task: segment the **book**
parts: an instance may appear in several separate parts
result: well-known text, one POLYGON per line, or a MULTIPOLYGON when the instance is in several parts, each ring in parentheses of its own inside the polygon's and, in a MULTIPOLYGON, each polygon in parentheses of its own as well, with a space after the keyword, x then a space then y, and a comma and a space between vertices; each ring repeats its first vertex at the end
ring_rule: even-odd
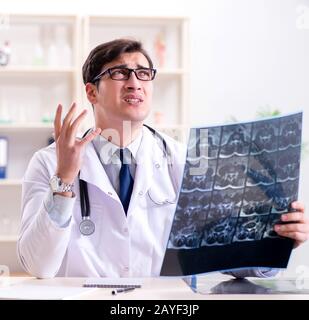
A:
POLYGON ((280 215, 291 211, 290 204, 298 198, 302 124, 302 112, 283 116, 249 122, 190 129, 187 151, 187 155, 180 192, 161 271, 161 276, 176 276, 200 274, 215 271, 222 271, 235 269, 264 267, 269 268, 283 268, 287 266, 293 245, 293 240, 279 236, 274 230, 274 225, 281 222, 280 215))
POLYGON ((1 137, 0 135, 0 179, 5 179, 7 176, 7 171, 8 153, 8 141, 6 137, 1 137))
POLYGON ((107 278, 101 277, 103 278, 88 278, 83 285, 83 287, 94 288, 141 288, 142 286, 142 280, 139 278, 107 278))

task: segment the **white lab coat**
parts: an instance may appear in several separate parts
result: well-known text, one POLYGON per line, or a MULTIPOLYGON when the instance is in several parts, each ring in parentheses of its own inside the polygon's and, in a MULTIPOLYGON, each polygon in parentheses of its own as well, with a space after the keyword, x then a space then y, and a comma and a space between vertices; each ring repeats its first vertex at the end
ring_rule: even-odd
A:
POLYGON ((159 275, 175 210, 177 204, 156 204, 150 198, 148 192, 156 202, 176 198, 181 182, 185 157, 185 147, 167 136, 163 135, 171 151, 172 163, 171 173, 175 179, 177 191, 169 173, 166 159, 163 155, 162 143, 147 129, 143 127, 143 138, 136 158, 137 164, 133 191, 128 211, 126 216, 118 196, 111 184, 96 153, 92 143, 88 144, 83 155, 83 162, 80 173, 80 177, 87 182, 91 209, 91 218, 94 222, 96 229, 93 235, 87 236, 80 235, 79 226, 81 216, 78 180, 74 181, 76 197, 71 220, 68 226, 61 228, 52 221, 45 208, 44 201, 49 191, 49 180, 56 170, 56 162, 55 143, 39 151, 34 155, 24 176, 22 203, 22 222, 20 236, 18 242, 18 254, 21 262, 25 269, 33 275, 41 278, 59 276, 82 277, 143 277, 159 275))

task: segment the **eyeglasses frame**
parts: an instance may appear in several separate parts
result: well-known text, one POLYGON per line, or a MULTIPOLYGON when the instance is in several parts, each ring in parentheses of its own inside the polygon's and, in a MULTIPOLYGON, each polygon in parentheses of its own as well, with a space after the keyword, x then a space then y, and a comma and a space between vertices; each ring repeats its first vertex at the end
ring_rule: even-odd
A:
POLYGON ((156 75, 158 69, 141 67, 135 69, 124 67, 119 67, 115 66, 117 67, 112 67, 107 69, 103 71, 95 77, 92 81, 92 83, 94 83, 98 81, 107 73, 108 73, 111 79, 115 81, 125 81, 129 80, 132 73, 133 72, 138 80, 143 81, 153 81, 156 75), (129 71, 129 75, 127 79, 113 79, 112 76, 111 71, 114 69, 125 69, 129 71), (142 79, 139 78, 136 72, 138 70, 151 70, 153 74, 151 79, 148 80, 142 79))

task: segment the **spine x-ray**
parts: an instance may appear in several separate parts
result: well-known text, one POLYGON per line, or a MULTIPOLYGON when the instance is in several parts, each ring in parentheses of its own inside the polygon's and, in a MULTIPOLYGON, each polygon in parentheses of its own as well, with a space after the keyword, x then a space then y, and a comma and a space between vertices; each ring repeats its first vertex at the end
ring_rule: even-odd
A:
POLYGON ((290 204, 298 198, 302 121, 302 112, 289 115, 251 122, 201 128, 191 128, 188 142, 186 162, 175 214, 161 271, 162 276, 180 276, 235 269, 260 267, 275 268, 286 268, 293 245, 292 239, 280 237, 274 230, 274 225, 280 222, 281 214, 291 211, 290 204))

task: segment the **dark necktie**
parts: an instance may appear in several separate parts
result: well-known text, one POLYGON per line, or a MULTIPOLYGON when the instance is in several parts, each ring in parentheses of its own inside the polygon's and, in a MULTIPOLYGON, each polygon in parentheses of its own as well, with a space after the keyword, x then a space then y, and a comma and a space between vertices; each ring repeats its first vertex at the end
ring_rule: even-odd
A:
POLYGON ((134 181, 130 173, 129 166, 129 164, 124 161, 124 150, 127 152, 130 150, 125 149, 120 149, 120 154, 121 168, 119 174, 119 196, 126 214, 129 206, 131 196, 133 188, 134 181))

